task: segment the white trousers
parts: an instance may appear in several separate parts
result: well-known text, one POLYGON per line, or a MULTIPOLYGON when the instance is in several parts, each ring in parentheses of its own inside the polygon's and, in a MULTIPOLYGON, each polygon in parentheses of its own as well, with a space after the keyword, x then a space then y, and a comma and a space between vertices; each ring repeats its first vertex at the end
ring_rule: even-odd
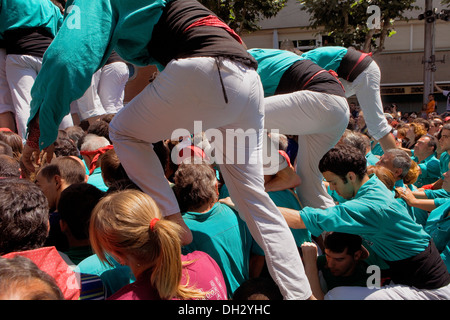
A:
POLYGON ((176 199, 164 175, 163 169, 152 147, 151 143, 170 138, 179 138, 186 130, 192 133, 217 128, 209 132, 215 134, 213 144, 218 154, 224 154, 220 159, 216 157, 230 194, 239 211, 244 217, 252 235, 265 252, 269 271, 286 299, 307 299, 312 293, 298 254, 294 240, 285 220, 272 201, 264 190, 262 159, 263 123, 264 119, 263 94, 262 87, 258 74, 244 65, 223 59, 221 70, 224 88, 229 102, 225 101, 215 59, 206 57, 172 60, 154 81, 150 84, 115 116, 110 124, 110 135, 118 155, 130 178, 156 201, 165 216, 180 212, 176 199), (255 144, 234 145, 224 137, 241 139, 246 137, 255 144), (233 161, 237 154, 243 153, 247 160, 243 163, 233 161), (193 128, 200 120, 203 128, 193 128))
POLYGON ((418 289, 414 287, 410 287, 405 285, 390 285, 376 289, 372 289, 365 287, 337 287, 329 291, 324 298, 326 300, 450 300, 450 285, 441 288, 429 290, 430 289, 418 289))
POLYGON ((10 112, 14 113, 14 109, 11 95, 9 86, 7 81, 6 72, 6 50, 0 47, 0 113, 10 112))
POLYGON ((381 73, 379 68, 374 60, 352 83, 340 78, 340 80, 344 87, 347 98, 355 94, 363 112, 365 121, 370 135, 376 140, 378 140, 388 134, 393 129, 388 123, 384 115, 384 110, 380 93, 380 87, 381 73))
POLYGON ((349 108, 346 98, 324 93, 303 90, 291 93, 278 95, 265 98, 265 127, 270 130, 277 129, 282 133, 292 135, 298 135, 297 173, 300 177, 302 182, 297 188, 297 193, 301 202, 305 206, 317 208, 326 208, 335 205, 323 184, 323 176, 318 167, 319 162, 326 152, 336 145, 347 127, 350 115, 349 108))
POLYGON ((71 113, 77 113, 81 120, 85 120, 89 118, 100 116, 107 114, 116 114, 123 106, 125 86, 129 77, 129 73, 128 66, 122 62, 115 62, 105 66, 97 71, 92 77, 91 84, 82 97, 76 100, 71 103, 71 113))
MULTIPOLYGON (((29 119, 30 115, 31 89, 42 65, 42 58, 26 55, 20 55, 8 54, 6 60, 6 75, 11 93, 14 109, 18 133, 25 141, 26 137, 27 123, 29 119)), ((73 125, 72 117, 68 115, 63 118, 63 119, 59 127, 61 130, 73 125)), ((58 94, 56 91, 54 94, 58 94)))
POLYGON ((129 78, 129 70, 127 64, 123 62, 115 62, 104 66, 101 70, 100 80, 98 86, 98 94, 104 109, 107 114, 114 114, 123 108, 123 103, 125 90, 125 86, 129 78))
POLYGON ((90 118, 104 115, 105 111, 102 105, 100 98, 98 94, 98 88, 100 80, 101 73, 101 69, 93 74, 90 85, 83 95, 83 96, 76 100, 72 102, 70 106, 70 110, 71 114, 78 114, 81 121, 86 120, 90 118))

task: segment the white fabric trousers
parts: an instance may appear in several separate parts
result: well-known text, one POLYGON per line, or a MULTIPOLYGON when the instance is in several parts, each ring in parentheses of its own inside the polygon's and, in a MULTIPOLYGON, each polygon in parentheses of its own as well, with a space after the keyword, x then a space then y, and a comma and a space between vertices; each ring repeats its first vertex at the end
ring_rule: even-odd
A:
POLYGON ((380 87, 381 73, 379 68, 375 61, 372 62, 353 82, 349 82, 341 78, 339 79, 344 86, 346 97, 349 97, 355 94, 363 112, 365 121, 370 135, 376 140, 378 140, 388 134, 393 129, 388 123, 384 115, 384 110, 380 93, 380 87))
POLYGON ((86 120, 90 118, 104 115, 105 113, 101 100, 98 94, 98 88, 100 80, 101 73, 101 69, 100 69, 92 75, 91 84, 85 92, 82 97, 72 102, 70 106, 70 112, 73 114, 78 114, 80 120, 86 120))
POLYGON ((393 284, 377 289, 373 289, 366 287, 337 287, 329 291, 324 298, 326 300, 450 300, 450 284, 446 286, 436 289, 417 289, 417 288, 404 285, 397 285, 393 284))
POLYGON ((220 68, 223 81, 222 87, 215 58, 202 57, 172 60, 154 81, 120 111, 116 115, 110 124, 110 135, 117 153, 130 178, 156 201, 165 216, 180 212, 176 199, 164 175, 163 169, 152 147, 151 143, 170 138, 174 139, 184 135, 183 132, 197 133, 202 130, 214 136, 213 146, 221 157, 216 157, 230 194, 240 213, 246 221, 252 235, 265 252, 269 271, 286 299, 307 299, 312 293, 298 253, 293 236, 284 219, 264 189, 262 158, 263 125, 264 115, 262 86, 256 71, 238 63, 224 59, 220 68), (254 142, 243 145, 230 143, 225 137, 241 139, 247 137, 254 142), (232 160, 242 153, 247 160, 242 163, 232 160), (225 103, 223 88, 224 88, 229 102, 225 103), (201 128, 197 125, 201 120, 201 128))
MULTIPOLYGON (((26 55, 20 55, 8 54, 6 60, 6 75, 11 93, 14 109, 18 133, 24 140, 26 137, 27 123, 30 116, 31 89, 42 65, 42 58, 26 55)), ((63 119, 59 127, 60 129, 64 129, 74 124, 70 115, 66 115, 63 119)), ((54 94, 58 94, 56 91, 54 94)))
POLYGON ((125 87, 129 77, 129 73, 128 66, 122 62, 115 62, 105 66, 97 71, 92 77, 91 84, 82 97, 76 100, 71 103, 71 113, 77 113, 82 121, 91 118, 101 116, 105 114, 114 114, 123 108, 123 104, 125 87))
POLYGON ((129 70, 127 64, 123 62, 115 62, 104 66, 101 70, 100 80, 98 86, 98 94, 100 98, 102 105, 105 110, 106 114, 114 114, 123 108, 123 103, 125 90, 125 86, 129 78, 129 70))
POLYGON ((333 199, 329 195, 323 183, 323 176, 318 167, 319 162, 326 152, 336 145, 347 127, 350 114, 346 98, 334 95, 305 90, 278 95, 265 98, 265 127, 269 130, 278 129, 281 134, 298 135, 297 173, 300 177, 302 182, 297 188, 298 197, 303 205, 318 208, 326 208, 334 205, 333 199))

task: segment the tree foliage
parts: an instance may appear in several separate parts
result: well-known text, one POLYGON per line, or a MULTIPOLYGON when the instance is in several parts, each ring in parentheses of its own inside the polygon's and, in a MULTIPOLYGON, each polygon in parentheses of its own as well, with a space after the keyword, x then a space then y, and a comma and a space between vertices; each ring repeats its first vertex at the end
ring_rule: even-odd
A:
POLYGON ((417 9, 415 5, 415 0, 388 1, 384 0, 298 0, 302 5, 301 10, 307 11, 310 15, 310 24, 307 28, 318 29, 321 34, 329 36, 333 39, 333 45, 345 46, 346 47, 353 46, 360 50, 367 52, 371 51, 380 52, 384 49, 384 44, 386 37, 394 36, 395 32, 393 27, 395 20, 408 20, 404 15, 406 11, 417 9), (376 12, 368 9, 370 5, 379 7, 379 25, 376 29, 371 25, 375 24, 376 12))
POLYGON ((259 29, 258 21, 263 18, 270 18, 275 16, 286 4, 287 0, 238 0, 234 1, 224 0, 199 0, 199 2, 203 4, 221 18, 226 23, 239 34, 245 31, 254 31, 259 29))

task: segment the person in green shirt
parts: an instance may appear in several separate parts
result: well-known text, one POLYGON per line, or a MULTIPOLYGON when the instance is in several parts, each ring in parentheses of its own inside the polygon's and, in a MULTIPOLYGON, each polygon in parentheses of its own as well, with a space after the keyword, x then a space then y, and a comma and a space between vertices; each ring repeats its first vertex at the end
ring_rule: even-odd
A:
POLYGON ((414 185, 419 188, 425 185, 433 183, 441 177, 440 168, 440 161, 436 158, 435 154, 437 146, 437 142, 436 138, 430 135, 426 134, 419 138, 414 147, 412 155, 412 159, 417 162, 421 171, 417 180, 414 185))
POLYGON ((245 140, 243 146, 215 143, 221 172, 232 196, 241 209, 252 235, 264 250, 277 283, 286 299, 309 299, 311 295, 310 287, 303 285, 305 278, 299 257, 292 257, 290 253, 297 249, 291 233, 280 212, 264 190, 262 154, 261 145, 264 133, 264 110, 263 89, 257 73, 257 62, 247 51, 240 37, 211 11, 195 0, 140 0, 126 1, 104 0, 67 1, 64 21, 44 58, 42 68, 33 87, 27 140, 22 157, 23 164, 32 171, 31 153, 45 149, 51 150, 57 135, 57 126, 64 116, 70 112, 70 103, 82 96, 90 84, 94 73, 104 66, 113 49, 126 62, 139 66, 156 65, 159 71, 158 76, 124 107, 110 122, 109 134, 117 154, 130 179, 157 202, 164 217, 183 226, 182 243, 187 244, 192 241, 192 234, 183 221, 175 196, 168 183, 152 144, 165 139, 195 134, 211 129, 217 134, 234 136, 239 141, 245 140), (241 153, 243 161, 229 161, 231 154, 241 153))
MULTIPOLYGON (((60 9, 49 0, 0 0, 0 40, 6 51, 4 75, 9 86, 10 92, 11 100, 14 110, 7 111, 14 111, 17 131, 25 143, 27 127, 27 122, 30 115, 31 91, 36 78, 40 71, 44 55, 62 25, 63 19, 60 9)), ((60 130, 73 125, 72 117, 68 115, 58 123, 60 130)), ((0 113, 3 113, 2 107, 0 104, 0 113)))
POLYGON ((281 208, 281 210, 291 228, 307 228, 315 237, 326 231, 334 231, 360 235, 364 239, 363 244, 369 247, 389 265, 389 275, 394 285, 384 286, 378 289, 366 287, 339 287, 332 290, 328 293, 328 299, 450 299, 450 276, 441 257, 429 235, 424 231, 422 226, 413 221, 406 209, 394 197, 393 193, 375 176, 368 177, 365 157, 353 147, 342 145, 338 145, 325 154, 319 164, 319 169, 330 184, 331 190, 336 190, 338 194, 349 200, 344 203, 325 209, 307 207, 299 211, 281 208))
POLYGON ((303 261, 308 278, 314 291, 314 296, 319 300, 323 300, 324 294, 335 287, 344 286, 366 286, 370 273, 366 272, 369 266, 364 260, 369 257, 369 252, 362 244, 362 239, 360 236, 346 233, 334 232, 329 232, 324 237, 324 254, 317 256, 318 252, 317 245, 311 242, 306 242, 301 246, 303 261))
POLYGON ((379 144, 383 151, 391 148, 395 148, 395 137, 391 134, 392 128, 385 117, 380 92, 380 86, 381 72, 379 66, 373 58, 371 54, 361 52, 352 47, 347 48, 338 46, 324 46, 302 53, 301 58, 312 61, 327 70, 332 70, 337 73, 341 82, 345 89, 346 98, 356 95, 361 109, 364 113, 368 132, 379 144))

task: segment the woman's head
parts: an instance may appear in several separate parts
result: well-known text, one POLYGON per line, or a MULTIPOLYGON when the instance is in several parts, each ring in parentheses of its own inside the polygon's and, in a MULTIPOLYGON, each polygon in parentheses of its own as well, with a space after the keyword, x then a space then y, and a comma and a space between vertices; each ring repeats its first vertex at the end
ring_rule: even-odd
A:
POLYGON ((181 248, 180 239, 181 226, 163 218, 157 205, 151 197, 139 190, 125 190, 113 193, 103 198, 93 210, 90 225, 90 237, 91 245, 94 251, 102 261, 107 262, 107 254, 111 255, 120 263, 127 264, 132 268, 138 266, 146 271, 150 271, 150 284, 157 289, 162 299, 169 299, 176 296, 185 297, 186 288, 179 286, 182 275, 181 248))

